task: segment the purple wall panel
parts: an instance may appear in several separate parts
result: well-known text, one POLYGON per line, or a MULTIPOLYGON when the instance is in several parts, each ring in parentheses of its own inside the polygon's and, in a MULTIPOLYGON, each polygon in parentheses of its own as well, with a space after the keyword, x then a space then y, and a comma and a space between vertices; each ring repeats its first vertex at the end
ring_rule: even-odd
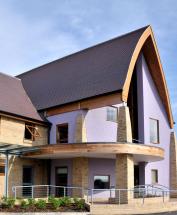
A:
POLYGON ((51 185, 55 185, 55 168, 58 167, 67 167, 68 169, 68 186, 71 186, 72 184, 72 159, 55 159, 51 160, 51 185))
POLYGON ((107 121, 107 108, 105 107, 101 108, 100 108, 89 110, 85 116, 86 127, 87 135, 87 141, 90 142, 116 142, 117 136, 117 123, 113 122, 107 121))
POLYGON ((162 147, 165 151, 165 158, 163 161, 148 163, 145 168, 145 183, 150 185, 151 181, 151 169, 158 169, 159 179, 159 184, 166 185, 164 186, 169 186, 169 155, 170 133, 170 129, 169 124, 167 118, 166 112, 160 98, 154 83, 151 76, 145 60, 142 54, 139 58, 137 69, 138 79, 139 80, 138 85, 138 97, 139 101, 138 105, 139 121, 139 129, 140 137, 144 142, 144 144, 149 144, 149 145, 162 147), (149 118, 153 118, 159 120, 159 126, 160 144, 150 144, 150 140, 149 118), (144 133, 144 138, 143 136, 144 133))
POLYGON ((52 124, 51 130, 50 133, 50 144, 55 144, 56 142, 56 126, 57 124, 68 123, 69 125, 69 129, 68 127, 69 131, 69 143, 73 143, 74 141, 74 137, 76 126, 76 121, 77 115, 81 112, 83 111, 81 110, 77 111, 75 111, 61 114, 55 115, 47 118, 52 124))

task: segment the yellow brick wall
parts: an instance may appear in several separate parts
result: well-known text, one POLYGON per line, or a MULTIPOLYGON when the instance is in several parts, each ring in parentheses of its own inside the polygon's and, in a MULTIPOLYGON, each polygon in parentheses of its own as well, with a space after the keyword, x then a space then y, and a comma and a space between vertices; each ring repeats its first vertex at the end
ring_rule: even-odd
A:
MULTIPOLYGON (((170 139, 170 189, 173 190, 177 190, 177 141, 176 137, 175 132, 171 132, 170 139)), ((170 196, 173 198, 176 198, 177 196, 177 192, 172 192, 170 196)))
POLYGON ((23 175, 23 166, 32 166, 33 168, 34 173, 33 178, 34 179, 33 184, 36 185, 46 185, 47 183, 47 165, 46 161, 41 160, 33 159, 20 158, 16 156, 11 156, 9 163, 9 173, 8 177, 9 187, 9 196, 13 196, 12 189, 13 186, 22 186, 23 175))
MULTIPOLYGON (((73 158, 73 162, 72 175, 72 186, 77 187, 82 187, 87 189, 88 187, 88 158, 81 157, 79 158, 73 158)), ((73 191, 73 196, 78 197, 83 197, 84 193, 82 193, 82 190, 76 189, 74 190, 73 191)))
POLYGON ((36 137, 35 140, 36 141, 24 140, 25 123, 26 122, 22 121, 8 117, 1 116, 0 119, 0 141, 1 143, 16 144, 30 146, 35 145, 33 146, 39 145, 43 145, 47 144, 48 140, 48 131, 47 127, 40 125, 36 124, 36 128, 37 128, 40 134, 40 137, 36 137))

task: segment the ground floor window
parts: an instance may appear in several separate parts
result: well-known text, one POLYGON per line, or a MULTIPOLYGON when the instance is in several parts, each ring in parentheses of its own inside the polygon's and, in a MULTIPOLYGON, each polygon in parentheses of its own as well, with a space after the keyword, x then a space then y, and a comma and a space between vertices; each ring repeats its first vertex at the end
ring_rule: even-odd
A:
POLYGON ((110 187, 110 176, 106 175, 108 176, 104 175, 97 175, 99 176, 94 176, 94 189, 109 189, 110 187))
POLYGON ((151 172, 151 178, 152 184, 158 183, 158 170, 156 169, 152 169, 151 172))

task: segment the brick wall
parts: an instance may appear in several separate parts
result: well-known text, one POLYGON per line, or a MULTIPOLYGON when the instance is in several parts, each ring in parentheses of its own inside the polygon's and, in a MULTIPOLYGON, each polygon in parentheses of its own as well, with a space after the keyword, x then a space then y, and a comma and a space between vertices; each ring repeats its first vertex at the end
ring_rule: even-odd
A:
MULTIPOLYGON (((72 186, 79 187, 88 188, 88 158, 73 158, 73 162, 72 177, 72 186)), ((73 196, 79 197, 83 197, 83 195, 82 190, 76 189, 74 189, 73 192, 73 196)))

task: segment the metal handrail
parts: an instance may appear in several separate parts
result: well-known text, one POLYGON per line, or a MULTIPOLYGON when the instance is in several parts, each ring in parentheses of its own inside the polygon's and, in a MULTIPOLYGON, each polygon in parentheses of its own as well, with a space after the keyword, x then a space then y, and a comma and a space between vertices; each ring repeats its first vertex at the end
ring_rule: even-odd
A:
POLYGON ((47 188, 46 196, 48 199, 49 195, 49 189, 52 188, 62 188, 64 193, 63 193, 65 198, 66 194, 66 190, 69 189, 77 189, 82 191, 83 194, 85 190, 86 191, 88 190, 82 187, 72 186, 65 186, 49 185, 26 185, 24 186, 13 186, 12 189, 13 194, 14 192, 14 197, 16 200, 17 196, 17 189, 31 188, 31 196, 33 199, 34 195, 34 190, 35 188, 39 188, 43 187, 47 188))
POLYGON ((91 199, 91 203, 93 204, 95 197, 94 195, 99 191, 104 192, 104 191, 108 192, 109 199, 110 198, 112 198, 112 194, 115 195, 117 191, 118 201, 119 205, 121 201, 121 194, 125 192, 129 192, 132 196, 133 199, 138 199, 136 198, 142 199, 142 203, 144 204, 145 199, 149 197, 162 197, 164 202, 165 197, 167 197, 171 195, 171 193, 176 192, 177 194, 177 190, 167 190, 162 189, 150 184, 145 184, 147 185, 141 185, 133 187, 135 188, 129 189, 118 189, 114 188, 106 189, 96 189, 86 188, 75 186, 67 186, 47 185, 39 185, 13 186, 12 189, 13 193, 15 198, 19 197, 17 195, 19 191, 23 192, 23 189, 27 189, 30 188, 30 194, 32 198, 36 196, 40 195, 48 197, 52 193, 50 192, 54 187, 54 189, 58 188, 62 188, 63 190, 63 196, 66 196, 68 190, 70 193, 69 189, 71 189, 71 194, 72 193, 72 189, 76 189, 81 190, 81 194, 86 196, 87 200, 87 202, 89 202, 89 198, 91 199), (42 188, 46 188, 44 190, 40 189, 42 188), (40 188, 39 190, 36 188, 40 188), (40 193, 42 190, 42 194, 40 193), (36 194, 34 193, 39 192, 36 194), (137 198, 136 196, 137 193, 137 198))

